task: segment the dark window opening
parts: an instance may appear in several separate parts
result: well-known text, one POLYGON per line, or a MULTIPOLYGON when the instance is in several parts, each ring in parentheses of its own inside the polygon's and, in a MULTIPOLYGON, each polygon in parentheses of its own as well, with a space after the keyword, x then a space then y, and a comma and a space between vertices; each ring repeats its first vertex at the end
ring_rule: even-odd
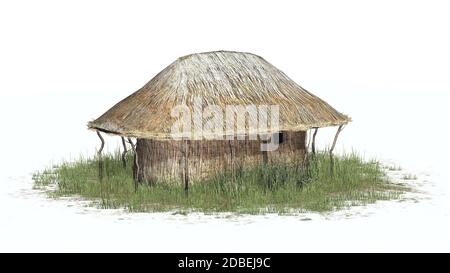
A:
POLYGON ((276 134, 278 135, 278 140, 278 142, 277 140, 278 144, 282 144, 284 141, 284 133, 280 132, 276 134))

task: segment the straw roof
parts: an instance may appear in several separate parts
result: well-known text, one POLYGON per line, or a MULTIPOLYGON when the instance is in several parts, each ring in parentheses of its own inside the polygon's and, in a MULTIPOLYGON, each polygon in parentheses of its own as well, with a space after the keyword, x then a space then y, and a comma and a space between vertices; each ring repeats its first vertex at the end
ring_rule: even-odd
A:
MULTIPOLYGON (((216 51, 189 55, 179 58, 159 73, 144 86, 136 92, 118 103, 97 119, 88 123, 88 128, 123 136, 140 138, 171 139, 171 129, 177 118, 171 116, 172 109, 178 105, 184 105, 194 112, 194 102, 196 98, 201 98, 202 106, 215 105, 224 110, 229 105, 279 105, 279 131, 303 131, 311 128, 333 126, 345 124, 351 121, 349 117, 337 111, 327 103, 298 85, 281 71, 259 56, 249 53, 222 51, 216 51)), ((260 133, 274 133, 273 128, 262 129, 258 127, 257 116, 250 116, 246 129, 249 134, 260 133)), ((214 134, 226 135, 233 132, 224 130, 214 134)), ((192 131, 198 130, 198 127, 192 126, 192 131)))

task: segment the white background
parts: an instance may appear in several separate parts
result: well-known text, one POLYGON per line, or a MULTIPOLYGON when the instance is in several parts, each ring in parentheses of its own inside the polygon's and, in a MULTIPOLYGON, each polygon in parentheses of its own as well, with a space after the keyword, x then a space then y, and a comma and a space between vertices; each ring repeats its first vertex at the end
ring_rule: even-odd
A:
MULTIPOLYGON (((450 6, 446 1, 230 1, 24 1, 0 1, 0 251, 266 251, 270 252, 287 251, 450 251, 450 218, 448 161, 450 66, 450 6), (86 129, 87 121, 96 118, 110 107, 139 88, 180 55, 213 50, 230 50, 251 52, 262 56, 305 88, 327 101, 337 109, 351 116, 354 121, 342 132, 338 145, 339 151, 354 149, 365 155, 402 166, 404 172, 419 175, 418 190, 428 192, 418 203, 385 202, 330 215, 309 214, 310 221, 300 221, 306 216, 234 216, 226 218, 218 216, 154 214, 131 215, 116 211, 101 211, 84 207, 77 201, 50 200, 32 190, 31 173, 58 161, 94 153, 98 138, 86 129)), ((334 129, 319 130, 319 141, 323 148, 331 142, 334 129)), ((107 138, 109 150, 116 147, 117 139, 107 138)))

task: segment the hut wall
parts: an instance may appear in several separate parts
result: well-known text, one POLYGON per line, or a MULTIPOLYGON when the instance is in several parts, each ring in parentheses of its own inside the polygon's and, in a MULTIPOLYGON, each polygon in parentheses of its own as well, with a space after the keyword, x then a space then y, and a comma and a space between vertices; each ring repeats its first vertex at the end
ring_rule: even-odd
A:
MULTIPOLYGON (((190 181, 194 182, 214 174, 228 169, 239 164, 243 167, 261 163, 266 156, 268 163, 279 161, 288 162, 300 158, 304 158, 306 143, 305 139, 307 134, 303 131, 298 132, 283 132, 279 146, 277 151, 267 152, 265 156, 261 150, 261 141, 259 140, 220 140, 188 140, 188 168, 190 181)), ((139 168, 138 180, 153 183, 160 181, 165 181, 177 183, 182 183, 182 177, 184 169, 184 142, 172 140, 166 141, 146 139, 137 139, 137 152, 139 168)))

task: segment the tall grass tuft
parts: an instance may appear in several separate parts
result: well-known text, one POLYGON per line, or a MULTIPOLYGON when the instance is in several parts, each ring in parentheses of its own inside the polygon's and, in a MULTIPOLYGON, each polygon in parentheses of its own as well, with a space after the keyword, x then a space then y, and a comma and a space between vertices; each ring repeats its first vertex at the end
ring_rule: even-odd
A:
POLYGON ((186 213, 196 211, 208 213, 219 212, 234 212, 255 214, 264 213, 294 213, 310 211, 325 212, 345 208, 356 205, 362 205, 382 200, 398 199, 408 189, 403 185, 395 184, 390 181, 377 161, 364 161, 355 153, 333 157, 333 161, 325 151, 309 157, 308 164, 296 162, 281 164, 271 164, 248 167, 236 166, 233 170, 218 173, 203 181, 192 181, 188 195, 185 194, 181 181, 173 181, 166 183, 158 183, 152 186, 143 185, 135 192, 132 174, 132 156, 127 157, 127 168, 123 169, 120 152, 103 156, 105 172, 101 183, 98 178, 98 160, 94 158, 80 158, 74 162, 65 162, 53 168, 37 173, 33 176, 36 188, 46 188, 51 197, 77 196, 92 200, 93 204, 101 208, 124 208, 131 212, 153 212, 172 211, 186 213))

